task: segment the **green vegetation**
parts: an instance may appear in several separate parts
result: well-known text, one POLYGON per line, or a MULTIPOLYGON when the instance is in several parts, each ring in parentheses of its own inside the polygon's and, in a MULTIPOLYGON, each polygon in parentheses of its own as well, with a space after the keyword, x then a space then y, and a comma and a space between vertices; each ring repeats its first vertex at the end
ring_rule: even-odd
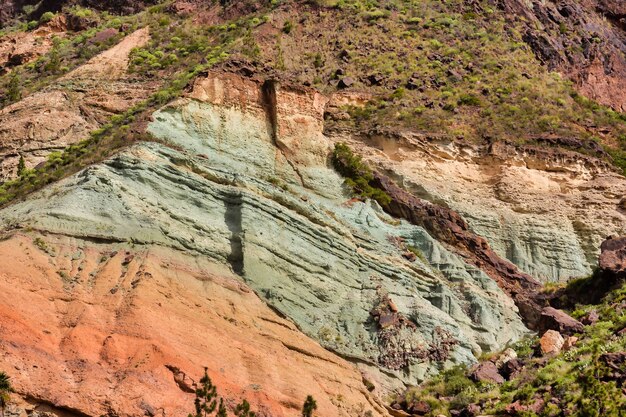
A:
POLYGON ((2 417, 4 417, 5 411, 7 405, 10 400, 10 394, 13 390, 10 380, 10 378, 5 372, 1 371, 0 374, 0 412, 2 417))
MULTIPOLYGON (((54 82, 60 76, 83 64, 92 57, 116 44, 125 36, 140 27, 146 26, 150 22, 151 16, 146 12, 131 16, 119 17, 113 17, 105 13, 99 13, 78 8, 72 8, 64 11, 69 14, 76 14, 88 17, 94 26, 80 32, 70 33, 66 37, 53 37, 53 47, 46 53, 39 57, 35 61, 22 64, 15 67, 7 74, 0 76, 0 91, 8 91, 8 94, 0 95, 0 107, 10 104, 33 92, 38 91, 54 82), (123 29, 107 36, 102 35, 105 30, 115 24, 116 20, 123 23, 123 29)), ((33 28, 38 26, 40 22, 32 22, 26 25, 33 28)), ((42 20, 50 18, 50 14, 43 14, 42 20)))
MULTIPOLYGON (((429 415, 448 414, 450 410, 459 410, 470 404, 479 404, 484 415, 502 415, 510 404, 517 402, 518 406, 527 406, 544 402, 537 412, 526 411, 517 415, 546 417, 567 416, 621 416, 626 407, 626 400, 619 379, 614 378, 601 357, 606 353, 626 351, 626 335, 617 332, 626 327, 626 309, 620 306, 626 305, 626 284, 605 296, 600 304, 577 306, 573 316, 581 317, 594 310, 599 313, 600 321, 587 327, 574 347, 553 357, 535 357, 537 339, 526 339, 513 346, 525 367, 518 377, 499 385, 473 381, 467 377, 467 368, 457 367, 444 372, 437 377, 416 388, 409 390, 406 394, 406 401, 420 400, 427 402, 431 408, 429 415)), ((574 285, 580 289, 583 283, 579 282, 574 285)))
POLYGON ((176 44, 185 45, 185 53, 178 51, 183 57, 179 60, 172 60, 168 65, 157 68, 136 63, 131 70, 149 78, 157 77, 164 82, 163 87, 148 98, 122 114, 113 116, 109 122, 82 141, 67 148, 62 152, 54 152, 49 155, 47 162, 37 169, 24 169, 17 179, 0 184, 0 207, 7 204, 96 162, 102 161, 121 149, 139 141, 155 140, 145 130, 145 123, 156 109, 179 96, 182 92, 197 75, 229 57, 228 50, 249 31, 250 19, 242 19, 228 24, 203 28, 181 22, 172 22, 169 16, 156 9, 143 12, 154 15, 151 20, 152 40, 145 48, 137 49, 132 52, 133 60, 142 54, 160 55, 156 51, 176 48, 176 44), (168 27, 161 27, 162 22, 178 27, 174 32, 168 27))
MULTIPOLYGON (((492 7, 489 1, 468 2, 461 0, 318 0, 319 12, 304 9, 297 36, 285 36, 281 39, 282 59, 279 67, 271 45, 261 45, 260 62, 270 62, 288 78, 299 80, 327 92, 335 92, 338 80, 349 76, 355 81, 351 88, 374 95, 365 107, 345 108, 352 118, 325 121, 328 129, 351 129, 365 132, 378 128, 389 130, 408 129, 430 135, 477 142, 506 140, 518 144, 536 144, 536 138, 548 136, 576 137, 586 141, 597 140, 608 150, 617 166, 626 168, 626 145, 616 139, 626 136, 626 117, 577 94, 571 83, 558 74, 546 71, 522 38, 522 26, 505 19, 504 13, 492 7)), ((575 149, 584 153, 589 150, 575 149)))
POLYGON ((350 187, 355 195, 361 198, 370 198, 375 200, 384 207, 391 202, 391 198, 383 191, 371 185, 372 180, 374 179, 372 171, 367 164, 363 162, 361 157, 354 154, 350 148, 344 143, 339 143, 335 145, 332 157, 332 161, 335 168, 341 175, 345 177, 345 184, 350 187))
POLYGON ((302 413, 302 417, 312 417, 315 410, 317 410, 317 404, 313 397, 310 395, 308 395, 303 405, 302 413))

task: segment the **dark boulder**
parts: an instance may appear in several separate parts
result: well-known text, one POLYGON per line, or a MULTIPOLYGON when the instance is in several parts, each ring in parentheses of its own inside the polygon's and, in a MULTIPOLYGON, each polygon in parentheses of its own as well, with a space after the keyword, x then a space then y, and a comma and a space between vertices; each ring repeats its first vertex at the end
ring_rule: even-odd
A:
POLYGON ((580 321, 576 320, 563 311, 551 307, 547 307, 542 310, 538 325, 539 332, 543 332, 549 330, 553 330, 565 335, 571 335, 575 333, 583 332, 584 326, 580 321))
POLYGON ((601 254, 599 258, 599 268, 604 274, 616 281, 622 280, 626 278, 626 237, 621 237, 617 238, 610 238, 604 241, 601 246, 601 254))
POLYGON ((345 77, 340 80, 338 84, 338 88, 348 88, 352 86, 355 82, 354 78, 350 77, 345 77))
POLYGON ((484 382, 502 384, 505 380, 498 370, 495 364, 491 361, 487 361, 476 365, 469 375, 471 379, 477 382, 484 382))

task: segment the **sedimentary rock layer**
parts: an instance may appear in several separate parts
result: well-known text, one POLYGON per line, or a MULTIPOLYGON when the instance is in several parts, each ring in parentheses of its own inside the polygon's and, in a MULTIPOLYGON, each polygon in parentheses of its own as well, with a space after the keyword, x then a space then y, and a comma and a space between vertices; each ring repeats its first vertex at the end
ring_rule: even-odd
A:
POLYGON ((600 245, 606 236, 623 234, 626 230, 626 214, 622 207, 626 189, 626 180, 609 165, 597 159, 568 151, 536 146, 518 147, 504 143, 495 143, 488 147, 431 139, 412 134, 392 135, 373 134, 368 137, 337 137, 332 139, 346 142, 367 160, 370 165, 391 178, 398 184, 419 198, 451 208, 462 216, 472 231, 485 238, 493 250, 539 281, 565 281, 573 277, 588 276, 596 266, 600 245))
POLYGON ((376 385, 390 388, 394 380, 415 383, 441 367, 461 362, 473 362, 480 351, 497 349, 526 333, 513 301, 482 271, 451 252, 420 227, 388 217, 376 204, 350 201, 340 178, 328 165, 327 159, 332 143, 320 133, 324 98, 307 91, 274 85, 269 95, 275 97, 275 109, 268 108, 268 85, 230 75, 212 74, 198 81, 190 95, 156 112, 149 132, 175 148, 156 143, 138 145, 104 163, 88 169, 49 188, 25 202, 7 208, 0 214, 5 228, 28 228, 80 238, 162 246, 198 254, 214 264, 228 267, 269 304, 294 322, 304 333, 320 342, 323 346, 357 363, 376 385), (395 306, 385 314, 372 314, 388 300, 395 306), (404 257, 409 249, 421 256, 404 257))
POLYGON ((361 375, 353 365, 325 350, 265 305, 240 279, 224 268, 201 257, 165 249, 96 242, 77 238, 16 234, 0 242, 0 303, 1 341, 0 368, 9 373, 16 391, 9 413, 44 412, 65 416, 106 415, 132 416, 155 415, 187 415, 193 408, 193 381, 198 381, 205 367, 230 408, 244 397, 261 416, 297 416, 307 395, 314 395, 322 415, 354 417, 369 411, 375 416, 386 415, 363 385, 361 375))

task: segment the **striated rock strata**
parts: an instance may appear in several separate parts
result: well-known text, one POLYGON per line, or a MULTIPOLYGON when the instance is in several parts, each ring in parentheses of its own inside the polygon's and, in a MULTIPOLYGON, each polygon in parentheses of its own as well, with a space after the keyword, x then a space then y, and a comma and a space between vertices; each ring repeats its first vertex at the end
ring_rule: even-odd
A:
POLYGON ((589 276, 597 265, 598 249, 606 236, 626 233, 626 213, 621 207, 621 201, 626 193, 626 180, 609 165, 597 159, 568 151, 532 146, 520 148, 504 143, 495 143, 487 147, 431 139, 412 134, 392 135, 374 133, 367 137, 334 137, 333 141, 345 141, 374 167, 419 198, 453 209, 463 217, 472 231, 486 239, 496 254, 509 260, 525 272, 540 281, 565 281, 573 277, 589 276))
POLYGON ((12 415, 97 416, 187 415, 193 408, 193 383, 199 379, 205 366, 229 407, 246 397, 260 416, 297 416, 306 395, 315 395, 321 414, 329 416, 381 416, 386 414, 363 385, 360 373, 349 363, 328 352, 266 306, 254 293, 226 268, 195 254, 188 255, 165 248, 150 248, 60 236, 25 235, 17 233, 0 242, 0 320, 1 324, 0 368, 11 375, 16 392, 12 397, 16 400, 6 412, 12 415))
POLYGON ((173 147, 158 143, 137 145, 102 164, 87 169, 0 213, 4 229, 26 228, 83 239, 95 239, 149 247, 158 246, 198 254, 209 263, 228 268, 276 310, 294 322, 305 334, 357 365, 382 392, 401 382, 414 383, 448 365, 472 362, 481 351, 499 349, 527 332, 512 301, 487 274, 446 248, 421 227, 389 217, 373 202, 348 201, 341 179, 328 165, 327 159, 333 143, 320 133, 325 99, 311 90, 293 89, 273 83, 261 83, 228 74, 210 74, 198 81, 189 95, 156 112, 149 132, 173 147), (409 246, 422 256, 411 259, 404 256, 409 246), (376 308, 389 301, 393 310, 376 308))

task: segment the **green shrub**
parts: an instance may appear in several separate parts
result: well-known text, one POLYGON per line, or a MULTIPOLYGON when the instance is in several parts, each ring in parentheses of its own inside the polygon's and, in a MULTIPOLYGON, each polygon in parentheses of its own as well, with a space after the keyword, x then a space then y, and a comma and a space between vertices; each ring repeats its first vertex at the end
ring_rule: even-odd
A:
POLYGON ((41 25, 50 22, 56 16, 54 13, 50 12, 46 12, 40 17, 39 24, 41 25))
POLYGON ((287 34, 291 33, 291 32, 293 28, 293 23, 289 20, 288 20, 284 22, 283 27, 282 29, 283 33, 287 34))
POLYGON ((337 143, 332 156, 332 161, 335 168, 341 175, 345 177, 345 184, 358 196, 362 198, 370 198, 376 200, 382 207, 387 206, 392 200, 383 190, 373 187, 370 183, 374 178, 371 170, 362 160, 360 156, 354 154, 350 148, 343 143, 337 143))

